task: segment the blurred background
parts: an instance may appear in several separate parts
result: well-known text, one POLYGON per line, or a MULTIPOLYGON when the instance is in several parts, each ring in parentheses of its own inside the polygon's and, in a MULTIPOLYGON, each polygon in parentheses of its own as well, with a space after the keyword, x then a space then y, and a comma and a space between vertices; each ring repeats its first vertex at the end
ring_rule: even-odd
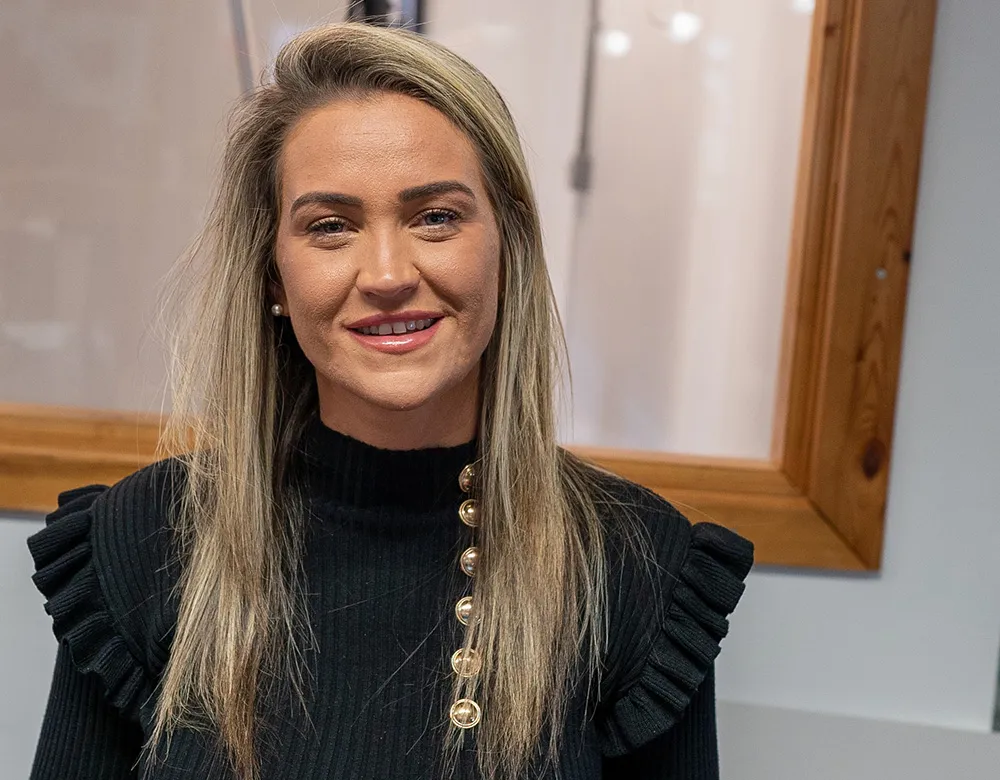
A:
MULTIPOLYGON (((417 29, 468 57, 498 85, 519 124, 542 214, 550 270, 566 328, 574 377, 574 404, 561 433, 565 442, 668 452, 763 458, 771 446, 789 245, 814 7, 812 0, 428 0, 394 6, 417 29)), ((1000 773, 1000 738, 993 734, 1000 635, 1000 424, 996 401, 1000 378, 1000 263, 1000 4, 995 0, 939 0, 896 420, 884 554, 879 574, 854 576, 760 569, 754 572, 719 664, 720 743, 725 780, 994 777, 1000 773)), ((153 327, 162 277, 193 237, 206 210, 228 109, 288 37, 316 23, 348 18, 348 3, 310 0, 88 0, 0 0, 0 401, 133 411, 163 409, 164 354, 153 327)), ((26 778, 46 699, 55 645, 23 540, 41 525, 41 517, 0 512, 0 778, 26 778)))
MULTIPOLYGON (((548 258, 577 373, 575 413, 565 421, 567 441, 689 453, 766 456, 770 444, 797 157, 812 19, 809 3, 784 0, 685 3, 671 0, 469 2, 464 0, 422 2, 420 30, 472 60, 499 86, 518 122, 540 202, 548 258), (570 166, 582 154, 590 174, 574 188, 570 166), (602 29, 588 58, 588 31, 595 22, 602 29), (651 74, 671 74, 649 90, 651 74)), ((106 409, 159 410, 163 402, 163 351, 152 323, 161 279, 198 229, 211 191, 227 110, 289 36, 320 21, 346 19, 349 3, 309 0, 173 0, 169 4, 4 0, 2 21, 5 118, 0 149, 2 232, 10 259, 0 267, 0 362, 19 368, 0 375, 0 400, 106 409)))

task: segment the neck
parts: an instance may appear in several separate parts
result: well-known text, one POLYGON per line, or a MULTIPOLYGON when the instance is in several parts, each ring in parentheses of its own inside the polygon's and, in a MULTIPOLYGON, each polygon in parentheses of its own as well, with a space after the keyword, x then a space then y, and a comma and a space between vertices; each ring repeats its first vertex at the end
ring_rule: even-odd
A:
POLYGON ((319 397, 319 417, 325 426, 372 446, 392 450, 410 450, 437 447, 452 447, 467 443, 475 438, 478 426, 478 371, 472 371, 466 380, 429 399, 418 407, 410 409, 396 409, 380 405, 357 395, 324 385, 321 378, 318 383, 319 397))
POLYGON ((304 456, 304 476, 309 496, 320 502, 329 502, 361 508, 396 507, 414 511, 450 508, 449 523, 454 521, 454 511, 465 496, 459 485, 458 477, 464 467, 476 459, 476 440, 451 447, 431 447, 405 450, 379 448, 333 429, 324 424, 317 414, 307 421, 299 449, 304 456))

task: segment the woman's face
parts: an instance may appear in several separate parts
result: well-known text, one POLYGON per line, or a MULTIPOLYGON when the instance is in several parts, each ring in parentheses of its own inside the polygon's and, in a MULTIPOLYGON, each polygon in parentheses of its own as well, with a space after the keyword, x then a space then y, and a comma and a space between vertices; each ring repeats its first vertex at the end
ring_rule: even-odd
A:
POLYGON ((284 146, 280 170, 280 213, 276 247, 280 284, 273 292, 289 316, 298 341, 317 373, 321 417, 328 426, 378 446, 402 448, 461 443, 476 434, 479 363, 496 323, 500 267, 500 242, 497 224, 483 183, 479 160, 468 138, 437 110, 409 96, 386 94, 359 100, 339 100, 306 114, 293 128, 284 146))

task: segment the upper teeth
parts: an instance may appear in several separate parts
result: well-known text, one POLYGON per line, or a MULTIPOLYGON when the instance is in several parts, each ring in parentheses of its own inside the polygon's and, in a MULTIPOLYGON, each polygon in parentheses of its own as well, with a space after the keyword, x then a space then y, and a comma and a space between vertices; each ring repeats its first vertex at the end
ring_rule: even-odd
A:
POLYGON ((400 334, 422 330, 428 327, 436 321, 433 319, 387 322, 376 325, 362 327, 358 329, 363 335, 387 335, 400 334))

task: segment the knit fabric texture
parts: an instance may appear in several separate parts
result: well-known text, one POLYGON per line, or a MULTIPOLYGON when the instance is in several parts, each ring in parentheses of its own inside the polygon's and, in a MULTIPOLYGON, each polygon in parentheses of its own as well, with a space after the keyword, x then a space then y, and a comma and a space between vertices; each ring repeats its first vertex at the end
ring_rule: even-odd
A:
MULTIPOLYGON (((471 593, 471 579, 457 566, 461 552, 473 543, 473 531, 459 521, 459 472, 475 458, 475 441, 455 447, 400 451, 382 450, 336 432, 313 419, 303 439, 300 458, 308 518, 304 571, 308 608, 316 643, 306 654, 310 677, 305 716, 300 703, 279 684, 264 694, 258 743, 263 780, 431 779, 441 776, 442 744, 450 723, 451 654, 461 645, 462 627, 453 613, 456 600, 471 593)), ((179 730, 150 766, 141 750, 151 731, 156 689, 169 655, 177 614, 175 586, 180 570, 171 541, 169 513, 184 480, 182 461, 168 459, 137 472, 112 487, 90 486, 63 493, 45 528, 28 540, 36 568, 34 583, 44 595, 59 645, 50 696, 36 752, 31 780, 114 780, 143 777, 153 780, 230 780, 235 777, 212 730, 179 730)), ((615 532, 614 507, 609 507, 607 538, 609 633, 599 685, 576 684, 562 733, 558 765, 538 763, 524 777, 569 780, 625 779, 718 780, 713 665, 752 563, 752 544, 712 523, 693 526, 665 500, 631 482, 608 478, 615 501, 637 519, 650 555, 638 558, 615 532)), ((476 727, 468 732, 454 778, 476 778, 476 727)))

